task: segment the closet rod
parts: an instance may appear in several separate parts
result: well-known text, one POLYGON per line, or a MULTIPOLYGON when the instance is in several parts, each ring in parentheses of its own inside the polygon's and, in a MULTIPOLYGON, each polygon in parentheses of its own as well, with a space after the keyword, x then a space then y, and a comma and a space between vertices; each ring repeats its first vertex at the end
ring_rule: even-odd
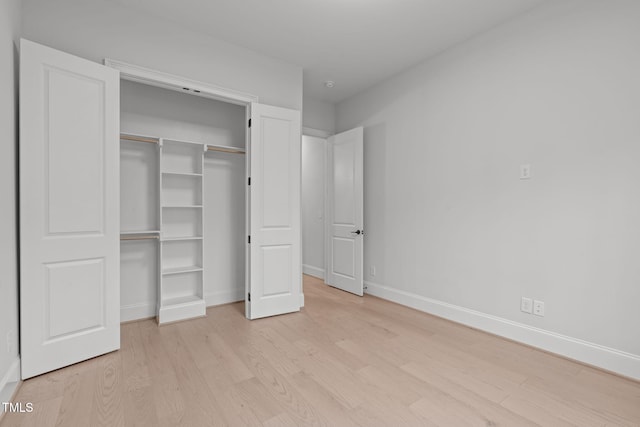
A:
POLYGON ((133 135, 121 134, 120 137, 121 140, 124 140, 136 142, 143 142, 147 143, 158 144, 159 140, 155 138, 146 137, 133 135))
POLYGON ((247 153, 243 150, 230 148, 211 146, 207 146, 207 150, 210 151, 216 151, 228 153, 237 154, 243 154, 247 153))
POLYGON ((120 238, 121 241, 138 240, 144 240, 159 239, 159 236, 151 235, 131 236, 127 236, 121 235, 120 238))

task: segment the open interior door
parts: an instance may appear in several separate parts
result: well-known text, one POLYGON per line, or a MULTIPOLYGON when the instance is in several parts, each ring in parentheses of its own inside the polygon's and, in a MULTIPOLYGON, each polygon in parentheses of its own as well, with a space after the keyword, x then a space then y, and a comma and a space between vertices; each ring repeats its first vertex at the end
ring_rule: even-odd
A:
POLYGON ((301 173, 301 133, 300 112, 282 108, 253 103, 251 107, 251 117, 249 161, 250 185, 249 208, 249 273, 247 282, 246 317, 252 319, 299 311, 301 304, 301 173))
POLYGON ((326 283, 332 286, 362 296, 363 290, 363 128, 359 127, 333 136, 328 139, 327 172, 327 205, 326 272, 326 283))
POLYGON ((119 71, 25 40, 21 40, 20 65, 20 275, 22 379, 28 378, 115 350, 120 347, 119 230, 119 71))

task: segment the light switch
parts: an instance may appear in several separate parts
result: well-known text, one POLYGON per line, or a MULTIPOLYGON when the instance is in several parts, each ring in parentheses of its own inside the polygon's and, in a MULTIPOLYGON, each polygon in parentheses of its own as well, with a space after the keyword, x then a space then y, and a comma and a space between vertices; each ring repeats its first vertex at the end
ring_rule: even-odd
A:
POLYGON ((523 164, 521 165, 520 166, 520 179, 523 180, 531 179, 531 165, 527 164, 523 164))

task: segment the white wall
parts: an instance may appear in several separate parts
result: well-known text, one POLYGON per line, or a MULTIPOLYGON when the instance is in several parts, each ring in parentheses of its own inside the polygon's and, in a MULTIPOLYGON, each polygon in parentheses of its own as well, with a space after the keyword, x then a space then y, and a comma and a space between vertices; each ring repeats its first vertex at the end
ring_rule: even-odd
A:
POLYGON ((303 97, 303 109, 302 116, 303 127, 324 131, 330 134, 334 134, 336 123, 336 109, 334 104, 305 95, 303 97))
POLYGON ((338 105, 337 131, 365 125, 365 271, 371 292, 629 375, 640 379, 640 285, 640 167, 640 24, 640 2, 627 0, 552 2, 452 49, 338 105), (521 295, 546 301, 546 317, 538 317, 518 311, 521 295), (531 164, 533 179, 519 180, 520 164, 531 164), (371 277, 369 266, 377 266, 377 277, 371 277))
POLYGON ((326 147, 326 139, 317 137, 303 135, 302 140, 302 226, 303 270, 305 274, 310 274, 316 277, 324 278, 324 215, 326 147))
POLYGON ((24 0, 24 37, 43 44, 92 60, 100 62, 106 57, 257 95, 262 103, 302 110, 302 68, 270 58, 259 53, 212 38, 146 15, 132 8, 126 8, 112 1, 100 0, 24 0))
POLYGON ((0 254, 0 402, 8 401, 14 389, 18 371, 18 275, 16 206, 17 204, 16 193, 17 96, 18 76, 18 61, 17 44, 20 33, 21 13, 21 5, 19 0, 3 0, 0 5, 0 182, 0 254))
MULTIPOLYGON (((245 155, 208 152, 205 156, 204 183, 204 287, 207 304, 212 305, 244 300, 245 278, 245 155)), ((123 132, 193 141, 226 146, 245 147, 245 107, 136 83, 123 81, 121 85, 121 128, 123 132)), ((125 231, 159 230, 158 208, 158 148, 151 144, 123 142, 121 152, 121 227, 125 231)), ((157 251, 157 240, 121 241, 121 316, 123 321, 155 316, 158 278, 157 251)))

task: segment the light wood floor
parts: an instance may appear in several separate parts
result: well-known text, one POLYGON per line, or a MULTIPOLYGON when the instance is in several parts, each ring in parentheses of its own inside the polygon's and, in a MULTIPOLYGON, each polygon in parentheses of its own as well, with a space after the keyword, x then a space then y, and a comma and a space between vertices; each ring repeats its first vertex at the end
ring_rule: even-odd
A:
POLYGON ((244 320, 242 303, 210 308, 205 318, 159 327, 151 320, 122 325, 122 350, 23 382, 15 401, 33 402, 35 410, 32 414, 5 414, 1 426, 161 426, 168 425, 200 426, 219 425, 291 426, 308 425, 331 426, 569 426, 640 426, 640 384, 555 356, 369 296, 361 298, 335 290, 310 277, 305 277, 306 307, 299 313, 253 321, 244 320))

